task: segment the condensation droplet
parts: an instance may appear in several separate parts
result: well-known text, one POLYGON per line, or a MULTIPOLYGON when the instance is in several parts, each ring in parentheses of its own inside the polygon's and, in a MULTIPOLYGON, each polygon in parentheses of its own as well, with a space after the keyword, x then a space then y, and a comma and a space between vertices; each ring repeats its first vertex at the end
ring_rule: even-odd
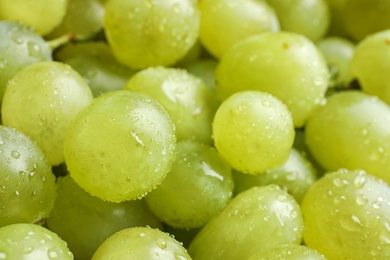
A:
POLYGON ((12 150, 11 153, 11 157, 13 157, 15 159, 19 159, 21 154, 17 151, 16 150, 12 150))
POLYGON ((156 243, 159 248, 163 250, 165 250, 167 248, 167 244, 164 240, 159 238, 160 239, 157 239, 156 243))
POLYGON ((358 205, 362 206, 368 203, 368 200, 366 196, 364 195, 363 195, 360 194, 356 196, 356 200, 355 200, 358 205))

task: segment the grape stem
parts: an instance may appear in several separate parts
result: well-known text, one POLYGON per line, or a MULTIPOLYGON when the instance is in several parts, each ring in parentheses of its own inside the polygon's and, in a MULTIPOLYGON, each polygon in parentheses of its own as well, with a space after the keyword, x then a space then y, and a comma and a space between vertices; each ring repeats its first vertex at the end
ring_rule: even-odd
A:
POLYGON ((66 44, 72 42, 82 42, 96 40, 105 40, 104 36, 104 32, 100 31, 99 32, 89 35, 81 35, 74 33, 70 32, 63 35, 57 38, 47 41, 48 46, 50 47, 52 51, 53 51, 66 44))

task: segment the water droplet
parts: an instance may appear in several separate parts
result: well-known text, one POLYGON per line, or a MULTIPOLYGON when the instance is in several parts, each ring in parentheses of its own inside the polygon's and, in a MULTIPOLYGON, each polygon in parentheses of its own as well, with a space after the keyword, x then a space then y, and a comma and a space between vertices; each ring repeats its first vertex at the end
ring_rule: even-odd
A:
POLYGON ((341 180, 340 178, 336 178, 333 180, 333 184, 337 187, 340 188, 345 186, 349 184, 350 183, 346 180, 341 180))
POLYGON ((28 51, 30 56, 33 57, 39 57, 41 54, 41 50, 40 46, 36 43, 32 41, 29 41, 27 44, 28 51))
POLYGON ((24 254, 28 254, 32 252, 34 248, 30 246, 28 246, 24 248, 23 251, 24 254))
POLYGON ((372 204, 372 205, 374 209, 379 209, 381 206, 379 203, 375 202, 372 204))
POLYGON ((156 243, 159 248, 163 250, 165 250, 167 248, 167 244, 163 239, 159 238, 160 239, 157 239, 156 243))
POLYGON ((340 219, 340 223, 342 227, 348 231, 358 231, 361 229, 362 225, 358 217, 354 215, 353 215, 349 217, 347 216, 342 216, 340 219))
POLYGON ((15 159, 19 159, 21 154, 17 151, 16 150, 12 150, 11 153, 11 157, 13 157, 15 159))
POLYGON ((189 258, 187 257, 181 253, 179 252, 174 252, 174 259, 177 260, 185 260, 189 258))
POLYGON ((280 195, 276 198, 281 202, 285 202, 288 201, 288 197, 284 195, 280 195))
POLYGON ((146 234, 142 232, 141 234, 140 232, 140 237, 145 237, 146 234))
POLYGON ((290 217, 294 219, 295 218, 298 216, 298 212, 296 210, 292 210, 290 213, 290 217))
POLYGON ((48 253, 49 260, 50 259, 58 259, 58 254, 56 250, 54 249, 49 249, 47 253, 48 253))
POLYGON ((11 39, 14 43, 18 44, 22 44, 23 43, 23 39, 19 37, 15 36, 14 36, 12 37, 11 38, 11 39))
POLYGON ((357 204, 361 206, 367 204, 368 202, 368 200, 366 196, 364 195, 359 194, 358 196, 357 194, 356 200, 355 200, 357 204))
POLYGON ((362 188, 364 185, 366 181, 366 179, 364 175, 359 175, 355 178, 354 183, 355 187, 360 188, 362 188))

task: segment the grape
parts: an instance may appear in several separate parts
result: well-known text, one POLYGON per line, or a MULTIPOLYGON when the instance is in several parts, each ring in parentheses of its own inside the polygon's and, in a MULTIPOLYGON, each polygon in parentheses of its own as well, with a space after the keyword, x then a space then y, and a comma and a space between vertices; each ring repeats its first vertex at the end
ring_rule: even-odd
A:
POLYGON ((66 12, 67 4, 68 0, 37 0, 33 1, 25 0, 0 0, 0 20, 6 20, 21 21, 25 24, 32 27, 41 35, 45 35, 51 32, 54 28, 60 24, 66 12))
POLYGON ((53 206, 56 195, 55 184, 55 179, 48 162, 40 148, 28 137, 15 129, 0 125, 0 195, 0 203, 1 207, 0 214, 0 227, 11 224, 21 222, 33 223, 39 221, 48 216, 53 206))
POLYGON ((200 39, 208 51, 218 58, 222 57, 226 51, 236 43, 252 35, 255 35, 267 31, 279 31, 279 20, 272 8, 264 1, 250 0, 204 0, 199 3, 202 16, 200 27, 200 39))
POLYGON ((144 94, 125 90, 118 90, 101 95, 93 100, 90 105, 78 113, 71 123, 65 139, 65 160, 72 178, 86 191, 103 200, 117 202, 140 198, 160 184, 166 176, 172 165, 176 143, 174 132, 174 126, 168 114, 156 100, 144 94))
POLYGON ((300 245, 303 231, 303 221, 299 206, 293 198, 288 194, 275 185, 270 185, 261 187, 254 187, 241 193, 231 200, 225 209, 202 228, 191 243, 188 250, 192 258, 197 260, 210 259, 216 260, 245 259, 258 252, 279 244, 292 243, 300 245))
POLYGON ((292 118, 290 113, 284 104, 270 94, 258 91, 243 91, 233 95, 224 101, 218 109, 213 122, 213 135, 215 146, 220 154, 237 170, 245 173, 256 174, 260 173, 268 169, 282 165, 288 158, 294 139, 294 128, 292 118))
POLYGON ((390 189, 388 185, 380 179, 375 177, 360 170, 339 170, 337 171, 328 173, 322 178, 312 185, 304 198, 302 204, 302 212, 305 220, 304 241, 308 246, 317 250, 330 259, 387 259, 390 255, 389 241, 390 235, 389 222, 390 224, 390 189))
POLYGON ((161 223, 157 219, 150 211, 143 200, 129 201, 120 203, 106 202, 92 196, 78 186, 69 175, 58 178, 57 185, 58 196, 55 202, 54 208, 46 220, 48 228, 57 234, 67 242, 76 259, 90 259, 96 250, 105 239, 122 229, 134 226, 148 226, 162 228, 161 223))
POLYGON ((73 254, 68 248, 66 242, 65 242, 53 232, 43 227, 34 224, 20 223, 9 225, 0 228, 0 259, 29 259, 50 260, 54 259, 69 260, 73 260, 73 254))
POLYGON ((317 178, 316 170, 310 162, 306 158, 293 148, 290 153, 288 160, 280 167, 270 169, 260 174, 254 175, 256 176, 241 173, 234 170, 233 174, 235 187, 235 193, 237 194, 254 186, 261 186, 271 184, 273 183, 278 185, 294 197, 299 204, 307 190, 314 182, 317 178))
POLYGON ((317 251, 308 247, 303 245, 291 244, 283 244, 285 245, 280 245, 269 249, 251 256, 246 260, 326 260, 325 256, 321 254, 317 251))
POLYGON ((390 178, 388 171, 390 168, 390 107, 378 98, 359 91, 347 91, 334 94, 328 98, 327 104, 314 115, 308 122, 306 126, 306 142, 312 154, 325 169, 332 171, 342 168, 355 169, 362 169, 389 182, 390 178))
POLYGON ((12 126, 32 138, 41 148, 52 166, 64 163, 63 145, 66 132, 70 122, 77 113, 84 107, 91 102, 92 98, 91 90, 82 77, 69 66, 58 62, 48 61, 31 64, 17 73, 9 83, 5 92, 2 105, 2 118, 4 125, 12 126))
POLYGON ((300 127, 304 125, 307 119, 320 104, 324 101, 324 97, 329 80, 329 74, 326 62, 322 54, 313 43, 303 36, 289 32, 280 32, 276 33, 268 32, 250 37, 238 43, 227 52, 222 58, 216 70, 216 91, 217 95, 220 99, 224 99, 236 92, 246 90, 258 90, 270 93, 285 103, 291 112, 293 117, 295 126, 300 127))
POLYGON ((105 6, 104 26, 108 41, 112 48, 114 56, 122 63, 134 69, 140 69, 152 66, 162 66, 171 65, 183 58, 197 40, 200 20, 200 15, 194 0, 168 0, 160 1, 138 0, 109 0, 105 6))
POLYGON ((176 151, 176 158, 171 170, 160 186, 145 197, 147 203, 152 211, 163 221, 171 226, 186 229, 201 227, 224 208, 232 196, 233 192, 233 180, 231 174, 231 168, 212 147, 195 142, 189 141, 182 141, 177 144, 176 151))
POLYGON ((201 79, 188 73, 187 71, 180 69, 161 67, 153 67, 141 71, 135 74, 126 85, 124 89, 141 92, 149 95, 159 101, 168 112, 176 128, 176 134, 177 140, 195 140, 206 143, 211 143, 211 124, 218 105, 211 90, 205 85, 201 79))
POLYGON ((52 59, 51 55, 51 51, 43 38, 22 24, 17 22, 5 21, 0 21, 0 99, 0 104, 3 97, 5 88, 8 81, 20 70, 30 64, 42 61, 48 61, 52 59))
POLYGON ((196 61, 195 61, 184 66, 185 69, 192 74, 202 79, 207 86, 214 92, 215 90, 215 70, 218 64, 217 60, 211 59, 200 59, 196 61))
POLYGON ((390 77, 387 75, 390 68, 390 30, 386 30, 371 35, 359 42, 359 43, 356 47, 354 54, 350 63, 350 74, 358 80, 362 89, 366 92, 370 94, 376 95, 389 104, 390 104, 390 77))
POLYGON ((144 227, 134 227, 125 229, 109 237, 97 250, 91 260, 110 259, 120 259, 137 260, 141 259, 146 260, 151 260, 155 259, 168 260, 174 259, 187 260, 191 259, 186 250, 181 244, 168 234, 156 229, 144 227))
POLYGON ((387 18, 390 14, 390 0, 346 0, 342 13, 343 17, 343 22, 347 31, 352 38, 357 41, 363 40, 366 36, 383 30, 387 30, 390 26, 390 20, 387 18))

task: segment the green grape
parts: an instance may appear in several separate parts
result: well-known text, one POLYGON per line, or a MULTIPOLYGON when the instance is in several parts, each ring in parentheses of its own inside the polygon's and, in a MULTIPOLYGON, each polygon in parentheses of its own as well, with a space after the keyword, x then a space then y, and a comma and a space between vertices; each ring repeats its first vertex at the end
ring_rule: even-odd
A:
POLYGON ((390 30, 385 30, 368 36, 357 45, 353 56, 350 62, 350 71, 351 77, 356 78, 359 82, 362 89, 366 92, 377 96, 389 104, 390 104, 390 78, 387 73, 390 69, 390 30))
POLYGON ((217 110, 213 123, 213 135, 215 146, 220 154, 228 161, 233 168, 244 173, 254 174, 258 174, 268 169, 282 165, 288 158, 294 139, 295 132, 291 115, 287 108, 283 103, 273 96, 267 93, 258 91, 243 91, 235 94, 226 99, 217 110))
POLYGON ((308 188, 314 183, 317 178, 316 170, 310 162, 306 158, 293 148, 287 161, 281 166, 267 170, 263 173, 254 176, 234 171, 233 173, 235 188, 235 193, 237 194, 254 186, 262 186, 270 184, 276 184, 293 196, 298 203, 300 203, 308 188))
POLYGON ((334 94, 328 98, 327 104, 314 115, 308 122, 306 126, 306 142, 313 156, 325 169, 333 171, 340 168, 357 169, 362 169, 386 181, 390 182, 390 175, 387 173, 390 168, 390 107, 378 98, 359 91, 347 91, 334 94))
POLYGON ((346 0, 345 4, 342 11, 343 22, 347 31, 352 38, 357 41, 363 40, 367 36, 380 31, 389 29, 390 25, 390 21, 388 18, 390 14, 390 0, 346 0))
POLYGON ((174 132, 174 126, 168 114, 158 102, 145 94, 124 90, 120 90, 101 95, 93 100, 90 105, 78 113, 71 123, 65 139, 65 160, 72 178, 85 190, 95 196, 107 201, 118 202, 140 198, 160 184, 166 176, 172 165, 176 143, 174 132))
POLYGON ((236 92, 246 90, 257 90, 267 92, 273 95, 286 104, 292 114, 295 126, 300 127, 304 125, 307 119, 320 104, 324 102, 326 92, 329 80, 329 74, 326 62, 322 54, 314 44, 303 36, 289 32, 280 32, 276 33, 266 32, 255 36, 250 37, 237 44, 228 51, 221 60, 216 71, 216 91, 217 95, 220 99, 224 99, 236 92))
POLYGON ((119 259, 136 260, 142 259, 147 260, 159 259, 162 260, 171 260, 175 259, 186 260, 191 260, 191 258, 184 247, 170 235, 159 230, 146 227, 134 227, 125 229, 109 237, 97 250, 91 260, 119 259))
POLYGON ((63 47, 57 55, 60 60, 69 65, 79 73, 88 83, 95 97, 103 93, 123 89, 129 79, 135 72, 131 69, 121 64, 115 59, 106 43, 102 42, 84 42, 86 43, 70 44, 63 47))
POLYGON ((330 23, 328 31, 328 35, 331 36, 348 37, 348 34, 344 24, 343 11, 347 0, 326 0, 326 1, 329 7, 330 13, 330 23))
POLYGON ((246 259, 256 253, 272 246, 288 243, 300 244, 303 232, 303 221, 300 208, 293 197, 275 185, 270 185, 261 187, 254 187, 241 193, 231 200, 222 212, 205 225, 196 236, 189 246, 189 253, 193 259, 200 260, 207 260, 211 259, 216 260, 229 260, 246 259))
POLYGON ((206 86, 200 78, 192 75, 183 69, 179 69, 162 67, 155 67, 143 70, 135 74, 126 85, 124 89, 145 93, 156 99, 168 112, 176 128, 176 136, 178 140, 185 140, 189 139, 207 143, 211 143, 211 124, 218 105, 211 90, 206 86))
POLYGON ((2 118, 4 125, 12 126, 32 138, 41 148, 45 154, 51 165, 58 165, 64 162, 63 145, 68 126, 75 115, 84 107, 90 103, 93 97, 89 87, 80 75, 69 66, 58 62, 48 61, 32 64, 19 71, 8 84, 4 96, 2 106, 2 118))
POLYGON ((161 223, 157 219, 150 211, 143 200, 132 201, 128 201, 120 203, 106 202, 98 198, 92 196, 78 186, 69 175, 57 179, 57 190, 58 196, 55 202, 54 207, 46 221, 48 228, 60 236, 63 240, 67 241, 69 247, 76 259, 80 259, 90 260, 95 251, 105 239, 117 232, 125 228, 136 226, 147 226, 162 228, 161 223))
POLYGON ((280 21, 281 29, 285 31, 294 32, 305 36, 313 41, 316 41, 322 38, 327 32, 330 21, 330 14, 329 7, 326 0, 292 0, 288 1, 282 0, 265 0, 272 7, 273 7, 280 21))
POLYGON ((109 43, 112 48, 114 56, 122 63, 134 69, 141 69, 152 66, 162 66, 171 65, 183 58, 197 40, 200 20, 200 13, 196 6, 196 2, 192 0, 167 0, 161 1, 139 0, 109 0, 105 6, 104 26, 106 35, 109 43))
POLYGON ((209 59, 200 59, 188 64, 184 67, 188 72, 202 79, 207 86, 214 92, 215 90, 215 71, 218 64, 216 60, 208 58, 209 59))
POLYGON ((96 33, 102 29, 103 25, 104 5, 98 0, 67 0, 68 2, 66 13, 61 22, 48 37, 52 38, 59 37, 67 33, 74 33, 78 35, 92 35, 96 33))
POLYGON ((229 49, 236 43, 250 36, 258 34, 267 31, 279 32, 279 20, 272 8, 265 1, 249 0, 202 0, 199 4, 202 15, 200 27, 200 39, 208 51, 218 58, 221 58, 224 54, 229 49))
POLYGON ((351 81, 351 77, 349 73, 349 65, 351 60, 354 53, 355 45, 354 43, 344 38, 338 37, 328 37, 318 41, 317 45, 323 54, 325 58, 330 69, 331 77, 330 87, 344 86, 351 81))
POLYGON ((178 142, 176 149, 176 158, 171 170, 160 186, 145 197, 146 201, 152 212, 164 222, 174 227, 186 229, 201 227, 224 208, 232 196, 234 186, 230 167, 220 156, 214 148, 196 142, 188 141, 178 142))
POLYGON ((313 249, 303 245, 291 244, 283 244, 285 245, 280 245, 269 249, 251 256, 246 260, 326 260, 325 256, 313 249))
POLYGON ((28 259, 51 260, 55 259, 68 260, 73 260, 74 258, 72 253, 67 246, 67 244, 55 233, 43 227, 34 224, 20 223, 9 225, 0 228, 0 259, 28 259))
POLYGON ((33 1, 25 0, 0 0, 0 20, 6 20, 21 21, 25 24, 31 27, 38 33, 41 35, 45 35, 51 32, 54 28, 60 24, 64 16, 65 16, 68 0, 37 0, 33 1))
POLYGON ((47 61, 51 60, 51 51, 43 38, 22 24, 17 22, 5 21, 0 21, 0 99, 0 104, 3 97, 7 82, 20 70, 30 64, 42 61, 47 61))
POLYGON ((37 222, 48 216, 53 206, 56 195, 55 184, 55 178, 51 171, 50 166, 42 151, 32 140, 22 133, 14 129, 0 125, 0 203, 1 207, 0 212, 0 227, 11 224, 21 222, 32 223, 37 222))
POLYGON ((390 187, 380 179, 375 177, 360 170, 339 170, 334 172, 330 172, 313 184, 306 194, 301 205, 305 225, 304 234, 304 240, 306 245, 317 250, 330 259, 388 259, 390 255, 389 238, 390 240, 390 187))

